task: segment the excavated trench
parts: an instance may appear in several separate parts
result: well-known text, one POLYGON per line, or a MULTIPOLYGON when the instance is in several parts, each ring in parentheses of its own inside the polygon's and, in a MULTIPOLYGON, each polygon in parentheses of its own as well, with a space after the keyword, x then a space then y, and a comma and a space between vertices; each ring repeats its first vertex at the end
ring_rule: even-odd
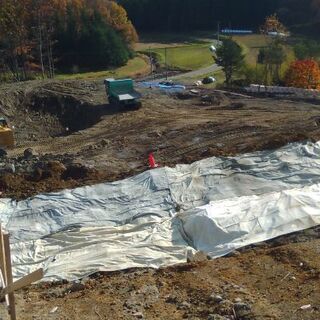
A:
POLYGON ((31 145, 35 142, 39 142, 48 138, 69 135, 80 130, 86 129, 96 124, 106 112, 105 98, 104 93, 97 85, 80 82, 56 82, 29 84, 31 83, 22 83, 21 85, 9 86, 0 91, 0 116, 5 117, 14 130, 16 146, 24 146, 31 145))
POLYGON ((65 135, 71 134, 77 131, 86 129, 94 125, 101 119, 102 111, 99 107, 82 100, 74 96, 47 92, 43 91, 44 92, 39 92, 30 96, 27 105, 28 109, 46 116, 50 116, 57 120, 60 126, 60 131, 56 132, 56 128, 54 128, 54 136, 65 135))

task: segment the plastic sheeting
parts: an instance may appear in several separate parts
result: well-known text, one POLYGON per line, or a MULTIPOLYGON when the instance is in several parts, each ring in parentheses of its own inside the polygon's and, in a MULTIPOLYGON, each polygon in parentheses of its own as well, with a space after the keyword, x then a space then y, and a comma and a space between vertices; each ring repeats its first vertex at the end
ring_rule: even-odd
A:
POLYGON ((249 196, 217 201, 210 204, 187 212, 181 215, 183 230, 190 240, 194 248, 206 252, 213 257, 219 257, 227 254, 239 248, 255 243, 267 240, 282 235, 312 227, 320 224, 320 184, 300 189, 294 189, 271 193, 258 196, 249 196))
POLYGON ((320 143, 295 143, 275 151, 263 151, 232 158, 212 158, 203 160, 190 165, 180 165, 175 168, 159 168, 122 181, 40 195, 24 201, 16 202, 9 199, 2 199, 0 203, 0 217, 7 230, 11 232, 14 276, 19 277, 40 267, 45 268, 45 280, 76 279, 98 271, 107 271, 146 266, 155 268, 185 261, 189 250, 202 250, 207 252, 213 257, 221 256, 235 249, 243 246, 314 226, 319 224, 320 162, 320 143))

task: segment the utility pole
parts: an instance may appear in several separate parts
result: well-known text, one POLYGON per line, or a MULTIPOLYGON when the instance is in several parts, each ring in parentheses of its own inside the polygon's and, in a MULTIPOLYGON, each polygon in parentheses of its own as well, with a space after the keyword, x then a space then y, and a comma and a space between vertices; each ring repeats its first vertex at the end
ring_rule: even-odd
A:
POLYGON ((217 24, 217 39, 219 43, 220 40, 220 21, 218 21, 217 24))
POLYGON ((150 63, 151 71, 151 75, 153 75, 153 60, 151 52, 151 47, 149 47, 149 55, 150 63))
POLYGON ((167 47, 165 47, 165 62, 166 76, 166 80, 168 80, 168 76, 167 61, 167 47))

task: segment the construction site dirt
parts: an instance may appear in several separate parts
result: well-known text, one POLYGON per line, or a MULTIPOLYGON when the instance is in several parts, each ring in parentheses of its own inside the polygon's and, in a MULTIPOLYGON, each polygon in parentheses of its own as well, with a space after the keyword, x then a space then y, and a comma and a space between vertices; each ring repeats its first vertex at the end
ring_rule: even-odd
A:
POLYGON ((18 313, 22 315, 21 319, 31 320, 54 319, 141 319, 203 319, 236 320, 277 319, 304 320, 320 318, 320 266, 319 261, 320 229, 316 228, 296 234, 279 238, 268 243, 264 243, 234 252, 231 256, 210 261, 200 254, 196 260, 188 263, 158 270, 148 269, 139 269, 113 273, 99 273, 90 278, 86 278, 77 283, 60 282, 55 284, 45 283, 28 288, 16 294, 18 313))
MULTIPOLYGON (((0 160, 0 185, 2 196, 20 200, 41 193, 120 179, 148 170, 148 154, 153 151, 157 163, 162 166, 172 166, 183 163, 189 163, 212 156, 227 156, 259 150, 276 148, 291 142, 309 140, 320 141, 320 102, 316 100, 307 101, 298 97, 281 98, 277 97, 261 98, 198 88, 191 91, 170 94, 153 89, 138 89, 143 94, 142 107, 138 110, 124 110, 108 105, 103 84, 99 82, 73 81, 50 81, 42 83, 34 82, 2 86, 0 90, 0 115, 7 119, 15 134, 16 147, 0 160)), ((75 283, 64 281, 57 283, 43 283, 18 291, 16 295, 17 311, 21 319, 178 319, 298 319, 320 319, 320 266, 319 262, 320 238, 320 228, 318 227, 239 250, 226 257, 209 261, 205 254, 198 254, 188 263, 158 270, 148 269, 127 270, 111 273, 99 273, 75 283)), ((0 308, 0 317, 6 320, 5 311, 0 308)))
POLYGON ((300 99, 261 98, 251 97, 205 89, 170 94, 154 89, 138 89, 143 93, 142 106, 139 110, 126 110, 108 105, 103 83, 82 81, 50 81, 46 82, 28 82, 23 84, 2 86, 0 90, 0 114, 6 118, 14 129, 16 148, 8 151, 8 155, 2 158, 0 170, 0 186, 3 197, 22 199, 36 194, 108 181, 115 181, 148 170, 148 154, 153 151, 157 163, 162 166, 173 166, 177 164, 189 163, 212 156, 228 156, 257 150, 272 149, 295 141, 320 140, 320 109, 318 100, 305 102, 300 99))

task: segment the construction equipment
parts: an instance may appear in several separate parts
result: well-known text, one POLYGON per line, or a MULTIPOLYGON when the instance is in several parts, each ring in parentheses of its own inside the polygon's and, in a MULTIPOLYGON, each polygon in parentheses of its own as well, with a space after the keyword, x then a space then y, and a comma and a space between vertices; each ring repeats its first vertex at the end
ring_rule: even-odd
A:
POLYGON ((140 99, 142 95, 134 89, 133 83, 133 79, 123 79, 119 80, 111 79, 105 79, 104 82, 109 103, 112 105, 121 106, 127 108, 131 108, 138 109, 141 105, 140 99))
POLYGON ((12 129, 8 126, 7 122, 4 118, 0 118, 0 148, 10 148, 14 147, 14 137, 12 129))

